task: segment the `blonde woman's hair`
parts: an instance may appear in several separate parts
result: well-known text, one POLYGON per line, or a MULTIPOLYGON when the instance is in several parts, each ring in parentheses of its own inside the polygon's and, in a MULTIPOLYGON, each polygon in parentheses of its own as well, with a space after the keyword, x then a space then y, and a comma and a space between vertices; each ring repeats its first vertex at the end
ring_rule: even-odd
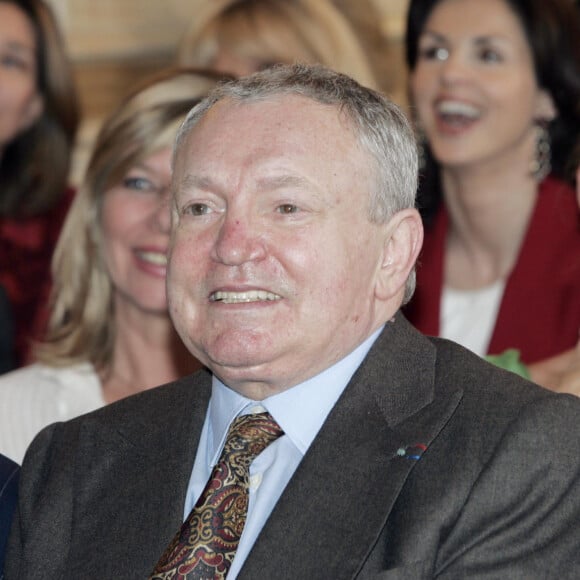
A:
POLYGON ((172 146, 177 129, 191 107, 200 101, 224 76, 210 72, 183 68, 164 72, 151 79, 128 96, 102 126, 89 162, 84 181, 77 194, 64 224, 53 258, 52 266, 53 284, 50 303, 51 314, 45 339, 35 347, 36 359, 52 366, 62 367, 83 362, 91 362, 98 370, 106 370, 111 363, 115 340, 115 324, 112 283, 103 254, 101 213, 104 194, 120 182, 130 169, 160 149, 172 146))
POLYGON ((225 48, 238 56, 255 61, 263 68, 273 64, 318 63, 353 77, 362 84, 376 89, 379 84, 370 64, 369 58, 353 27, 342 12, 329 0, 194 0, 190 3, 192 16, 189 26, 180 43, 177 61, 188 66, 211 67, 220 48, 225 48))

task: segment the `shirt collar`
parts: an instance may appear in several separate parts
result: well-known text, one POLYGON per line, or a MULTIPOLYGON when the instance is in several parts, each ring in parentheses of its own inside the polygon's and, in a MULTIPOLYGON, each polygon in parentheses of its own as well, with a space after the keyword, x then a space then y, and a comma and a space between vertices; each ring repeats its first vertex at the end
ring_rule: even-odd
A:
POLYGON ((209 407, 209 420, 208 457, 213 465, 217 460, 230 424, 239 414, 267 410, 282 428, 285 434, 300 451, 304 455, 336 402, 346 387, 352 376, 360 365, 383 328, 382 326, 347 356, 319 374, 296 386, 258 402, 247 398, 226 386, 214 374, 212 382, 212 395, 209 407))

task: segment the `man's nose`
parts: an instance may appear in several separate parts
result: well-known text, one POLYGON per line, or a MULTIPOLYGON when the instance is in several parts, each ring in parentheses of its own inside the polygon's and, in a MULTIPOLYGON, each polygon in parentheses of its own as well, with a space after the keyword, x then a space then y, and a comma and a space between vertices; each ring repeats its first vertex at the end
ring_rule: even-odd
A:
POLYGON ((214 259, 227 265, 240 265, 246 262, 260 260, 266 255, 264 238, 256 220, 252 220, 247 216, 230 216, 226 215, 222 221, 216 241, 214 245, 214 259))

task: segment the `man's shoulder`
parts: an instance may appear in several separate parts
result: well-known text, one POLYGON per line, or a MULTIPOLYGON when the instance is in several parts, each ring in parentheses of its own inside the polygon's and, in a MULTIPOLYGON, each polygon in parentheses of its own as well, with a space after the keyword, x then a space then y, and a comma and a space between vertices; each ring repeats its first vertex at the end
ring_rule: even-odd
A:
POLYGON ((487 421, 491 423, 507 425, 524 414, 530 412, 541 417, 547 429, 549 424, 563 421, 565 416, 570 417, 570 425, 578 425, 580 434, 580 398, 551 391, 519 376, 513 372, 499 368, 452 341, 440 338, 429 338, 436 349, 435 389, 436 393, 453 389, 461 389, 463 393, 462 405, 464 417, 476 417, 477 421, 487 421))
POLYGON ((36 438, 31 447, 50 445, 58 445, 68 449, 67 453, 78 447, 79 441, 83 440, 82 433, 91 434, 88 438, 116 436, 122 433, 133 434, 163 431, 167 425, 172 425, 188 412, 192 413, 195 408, 199 414, 206 407, 211 393, 211 374, 205 369, 171 382, 139 393, 63 422, 54 423, 43 429, 36 438))
POLYGON ((114 456, 124 457, 124 453, 142 452, 147 453, 166 443, 166 438, 186 436, 182 433, 201 428, 211 393, 211 376, 208 371, 202 370, 173 382, 142 392, 70 420, 49 425, 38 434, 28 449, 23 465, 25 473, 30 468, 40 473, 47 470, 50 464, 70 467, 80 457, 92 457, 95 461, 102 456, 114 456))
POLYGON ((464 347, 453 341, 438 337, 427 337, 436 349, 435 368, 436 383, 447 384, 453 383, 460 386, 469 394, 487 393, 491 394, 506 387, 515 396, 530 397, 532 398, 548 394, 547 390, 524 378, 510 371, 500 368, 464 347))
POLYGON ((468 398, 487 400, 508 398, 515 407, 530 400, 555 394, 511 372, 499 368, 455 342, 447 339, 425 335, 417 329, 400 313, 385 329, 369 352, 363 366, 365 372, 383 384, 386 375, 390 382, 405 385, 417 396, 420 389, 429 400, 432 396, 441 397, 448 393, 462 391, 468 398))
POLYGON ((69 423, 102 422, 109 424, 113 421, 117 420, 125 421, 129 418, 146 418, 150 416, 162 416, 164 413, 192 405, 197 401, 207 401, 211 392, 211 373, 204 369, 166 384, 155 387, 125 398, 70 421, 69 423))

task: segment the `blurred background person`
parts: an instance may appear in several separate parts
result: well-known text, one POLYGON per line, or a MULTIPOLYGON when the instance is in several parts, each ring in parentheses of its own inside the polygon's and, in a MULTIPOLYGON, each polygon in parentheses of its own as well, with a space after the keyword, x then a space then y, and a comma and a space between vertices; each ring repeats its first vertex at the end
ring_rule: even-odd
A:
POLYGON ((165 291, 166 253, 169 241, 170 210, 168 206, 171 153, 174 135, 185 114, 221 78, 214 74, 182 69, 163 73, 129 96, 103 124, 89 163, 85 179, 78 192, 65 222, 53 259, 53 285, 50 304, 51 314, 46 337, 36 348, 37 363, 0 376, 0 451, 19 463, 31 439, 46 425, 74 417, 144 389, 162 384, 194 371, 200 366, 186 350, 175 332, 168 316, 165 291))
MULTIPOLYGON (((530 366, 530 373, 533 379, 539 383, 559 392, 569 393, 580 396, 580 336, 576 347, 559 355, 530 366)), ((579 138, 572 159, 571 167, 575 177, 576 193, 578 205, 580 211, 580 136, 579 138)))
MULTIPOLYGON (((580 231, 574 190, 566 174, 569 157, 580 132, 580 32, 576 7, 568 0, 410 0, 405 51, 410 72, 410 97, 424 149, 419 201, 426 226, 426 237, 418 271, 418 288, 406 315, 424 333, 453 339, 481 355, 500 355, 508 350, 520 357, 516 365, 529 365, 574 349, 580 325, 580 231)), ((531 367, 523 370, 537 380, 531 367)))
POLYGON ((70 65, 63 42, 51 10, 42 0, 0 0, 0 282, 6 290, 12 306, 15 333, 16 365, 22 364, 27 360, 31 339, 47 315, 43 310, 49 291, 51 255, 72 197, 72 192, 67 186, 71 155, 79 118, 78 102, 70 65))
MULTIPOLYGON (((391 87, 383 66, 387 59, 386 41, 380 29, 380 17, 370 0, 360 0, 356 2, 357 13, 365 12, 365 18, 357 18, 357 23, 364 32, 364 39, 346 15, 347 11, 340 9, 330 0, 195 0, 191 2, 192 18, 179 46, 178 61, 185 65, 210 68, 238 76, 247 75, 277 63, 291 64, 295 62, 320 63, 351 76, 368 87, 387 89, 391 87), (373 55, 381 54, 380 60, 373 55)), ((340 5, 349 4, 343 0, 340 5)))

